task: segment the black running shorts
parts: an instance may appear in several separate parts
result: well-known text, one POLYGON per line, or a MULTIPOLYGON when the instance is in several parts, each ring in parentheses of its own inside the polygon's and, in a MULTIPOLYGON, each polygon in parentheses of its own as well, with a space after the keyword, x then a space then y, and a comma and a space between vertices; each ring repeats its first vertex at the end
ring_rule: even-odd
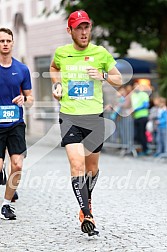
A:
POLYGON ((104 119, 102 114, 88 115, 69 115, 61 113, 59 118, 61 133, 62 141, 61 146, 63 147, 67 145, 67 144, 78 143, 83 143, 84 147, 88 150, 93 153, 97 153, 98 152, 102 149, 104 140, 104 119))
POLYGON ((25 131, 25 127, 26 127, 25 123, 20 123, 10 127, 4 128, 0 128, 0 158, 5 158, 5 155, 6 147, 10 156, 14 154, 24 154, 22 155, 26 156, 26 148, 25 131))

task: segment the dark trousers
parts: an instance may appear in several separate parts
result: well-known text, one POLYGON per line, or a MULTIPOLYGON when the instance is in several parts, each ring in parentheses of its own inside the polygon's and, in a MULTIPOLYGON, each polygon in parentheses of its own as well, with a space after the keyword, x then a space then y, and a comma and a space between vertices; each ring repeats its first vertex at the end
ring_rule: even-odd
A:
POLYGON ((135 139, 138 143, 142 145, 143 152, 146 152, 148 148, 147 145, 147 141, 145 131, 146 133, 146 126, 148 119, 147 117, 142 117, 144 118, 135 119, 134 122, 135 135, 135 139))

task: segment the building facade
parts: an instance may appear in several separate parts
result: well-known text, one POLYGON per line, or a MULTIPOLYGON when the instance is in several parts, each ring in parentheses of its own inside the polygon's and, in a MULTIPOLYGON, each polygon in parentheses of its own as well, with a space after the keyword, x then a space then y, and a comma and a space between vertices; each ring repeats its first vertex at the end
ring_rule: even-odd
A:
POLYGON ((57 13, 54 12, 49 15, 43 14, 46 9, 46 14, 55 8, 59 8, 59 0, 0 0, 0 27, 4 27, 12 29, 14 36, 14 47, 13 56, 19 60, 27 64, 31 72, 32 83, 33 87, 33 93, 35 100, 33 107, 29 110, 25 109, 25 119, 27 123, 27 128, 28 134, 42 135, 47 133, 48 130, 55 121, 57 117, 57 111, 58 105, 52 96, 51 87, 51 83, 49 73, 49 66, 56 47, 71 42, 70 38, 66 32, 66 25, 67 23, 63 12, 57 13))

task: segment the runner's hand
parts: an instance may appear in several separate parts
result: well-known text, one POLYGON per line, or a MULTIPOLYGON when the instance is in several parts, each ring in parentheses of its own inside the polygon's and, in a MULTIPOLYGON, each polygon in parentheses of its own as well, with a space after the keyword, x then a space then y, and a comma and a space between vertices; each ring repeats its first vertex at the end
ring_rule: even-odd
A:
POLYGON ((102 73, 101 73, 95 68, 90 66, 88 67, 87 68, 87 72, 90 77, 94 79, 102 81, 103 79, 104 81, 102 73))
POLYGON ((12 103, 14 103, 21 107, 22 105, 23 107, 24 101, 24 96, 23 95, 19 95, 15 97, 12 101, 12 103))
POLYGON ((54 99, 55 98, 58 100, 60 100, 62 96, 62 86, 58 84, 57 87, 53 92, 54 99))

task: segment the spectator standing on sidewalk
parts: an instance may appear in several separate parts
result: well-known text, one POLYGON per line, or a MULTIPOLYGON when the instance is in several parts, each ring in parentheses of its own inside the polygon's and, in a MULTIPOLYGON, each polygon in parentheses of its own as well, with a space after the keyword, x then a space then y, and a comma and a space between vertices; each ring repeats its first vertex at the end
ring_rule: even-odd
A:
POLYGON ((148 123, 150 124, 151 131, 153 136, 153 143, 156 144, 157 127, 157 122, 156 124, 158 116, 159 102, 159 98, 161 97, 157 96, 155 97, 153 97, 152 101, 153 105, 149 110, 149 116, 148 121, 149 119, 148 123))
POLYGON ((12 51, 14 43, 13 38, 13 34, 11 30, 6 28, 0 28, 0 91, 1 89, 0 96, 0 170, 2 170, 4 162, 5 157, 6 149, 7 148, 10 158, 11 166, 11 171, 7 181, 4 199, 2 205, 0 216, 3 219, 16 219, 16 215, 13 208, 11 206, 11 201, 13 197, 20 180, 21 176, 21 172, 23 164, 23 160, 26 154, 25 127, 23 116, 23 105, 31 106, 33 102, 33 98, 32 94, 30 74, 27 66, 18 61, 12 57, 12 51))
POLYGON ((144 85, 140 84, 137 82, 134 83, 134 88, 133 92, 131 96, 131 103, 133 111, 134 125, 134 137, 137 142, 142 145, 142 151, 138 153, 138 154, 142 156, 144 155, 148 155, 149 153, 146 135, 146 125, 148 120, 149 110, 149 96, 145 90, 145 89, 144 85))
POLYGON ((157 126, 156 145, 156 153, 153 155, 156 157, 160 155, 160 154, 167 153, 167 112, 166 99, 162 97, 160 97, 159 100, 158 111, 158 115, 156 123, 157 125, 157 126))
POLYGON ((110 85, 117 86, 121 86, 121 76, 115 65, 116 63, 112 56, 104 47, 94 45, 90 43, 92 26, 91 21, 88 15, 84 10, 72 12, 68 19, 68 24, 67 31, 74 43, 63 46, 57 48, 52 62, 50 68, 51 77, 53 85, 53 96, 60 101, 60 124, 62 140, 62 146, 65 146, 71 169, 71 175, 72 187, 79 204, 81 210, 79 216, 81 223, 81 230, 90 235, 98 234, 93 217, 91 206, 91 195, 99 174, 98 166, 99 156, 103 144, 104 138, 103 101, 102 96, 102 83, 105 79, 110 85))

